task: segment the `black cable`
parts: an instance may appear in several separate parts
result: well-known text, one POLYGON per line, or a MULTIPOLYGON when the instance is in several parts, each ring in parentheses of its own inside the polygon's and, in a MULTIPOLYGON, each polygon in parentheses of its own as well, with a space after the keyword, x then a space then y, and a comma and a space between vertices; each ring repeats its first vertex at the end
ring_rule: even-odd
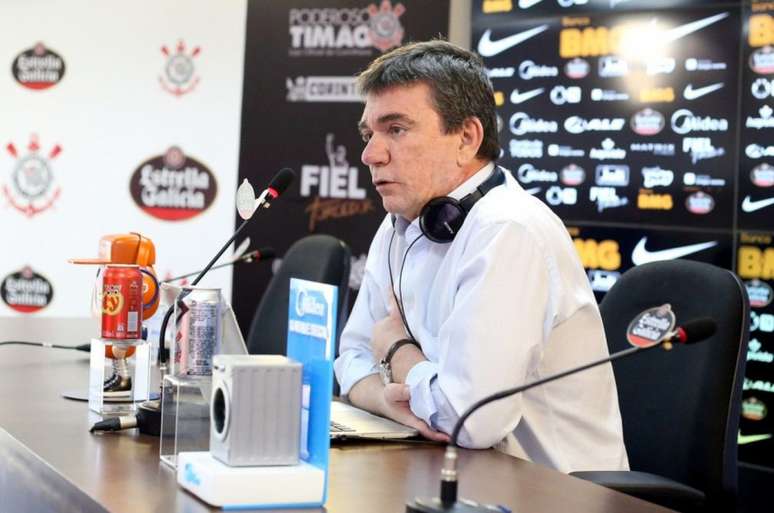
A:
POLYGON ((403 305, 402 288, 402 280, 403 272, 408 254, 413 245, 423 237, 421 234, 411 242, 404 253, 399 274, 398 295, 395 294, 395 287, 391 263, 391 251, 396 232, 394 229, 388 246, 388 257, 387 262, 392 294, 395 300, 401 318, 410 338, 415 341, 418 342, 410 328, 405 313, 403 305))
POLYGON ((41 342, 17 341, 0 341, 0 346, 5 345, 24 345, 28 346, 49 348, 64 349, 81 351, 86 352, 90 352, 90 343, 82 344, 77 346, 73 346, 63 345, 41 342))

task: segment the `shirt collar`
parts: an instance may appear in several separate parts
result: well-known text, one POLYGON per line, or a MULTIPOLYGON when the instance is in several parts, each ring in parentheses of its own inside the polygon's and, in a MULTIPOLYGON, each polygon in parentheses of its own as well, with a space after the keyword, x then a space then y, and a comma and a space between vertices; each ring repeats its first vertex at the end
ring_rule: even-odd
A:
POLYGON ((494 162, 490 162, 487 164, 452 191, 447 195, 450 197, 458 200, 471 193, 487 179, 494 169, 494 162))

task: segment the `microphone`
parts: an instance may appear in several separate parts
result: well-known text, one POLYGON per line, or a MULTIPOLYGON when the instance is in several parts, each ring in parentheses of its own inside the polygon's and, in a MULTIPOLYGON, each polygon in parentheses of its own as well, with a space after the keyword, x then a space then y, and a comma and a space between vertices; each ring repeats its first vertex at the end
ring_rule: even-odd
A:
MULTIPOLYGON (((242 222, 230 238, 204 268, 198 274, 190 285, 196 286, 225 251, 236 239, 252 217, 255 210, 259 207, 268 208, 273 200, 277 199, 288 187, 294 180, 296 176, 295 172, 289 168, 283 168, 273 177, 268 186, 256 200, 254 209, 248 216, 244 216, 242 222)), ((137 425, 142 433, 159 436, 161 421, 161 400, 152 400, 141 403, 138 407, 137 425)), ((165 336, 169 320, 174 312, 174 302, 165 313, 160 328, 158 355, 159 369, 163 377, 166 371, 166 361, 165 336)), ((117 424, 113 423, 96 423, 89 432, 111 430, 127 429, 133 426, 133 422, 126 420, 117 424)))
MULTIPOLYGON (((245 262, 250 263, 265 260, 270 260, 276 258, 276 252, 274 248, 270 247, 263 247, 244 254, 228 262, 212 266, 210 270, 211 270, 234 265, 240 262, 245 262)), ((202 270, 199 270, 171 278, 160 281, 160 283, 169 283, 198 274, 202 270)))
POLYGON ((256 202, 256 207, 263 206, 264 208, 268 208, 271 202, 279 197, 296 178, 295 172, 289 168, 283 168, 276 174, 256 202))
POLYGON ((495 393, 476 402, 461 415, 455 425, 446 448, 441 475, 440 497, 418 497, 406 505, 406 513, 490 513, 503 510, 494 506, 484 505, 465 499, 458 500, 457 495, 458 482, 457 475, 457 454, 456 447, 459 434, 465 421, 479 408, 490 403, 599 365, 658 347, 670 350, 675 343, 688 345, 703 341, 715 334, 717 327, 715 321, 709 318, 701 318, 686 322, 651 345, 632 347, 615 353, 609 356, 520 386, 495 393))
MULTIPOLYGON (((296 176, 295 172, 289 168, 283 168, 274 176, 267 187, 256 201, 256 208, 261 207, 268 208, 273 200, 279 197, 287 188, 292 183, 296 176)), ((191 284, 192 286, 196 286, 204 276, 212 267, 229 246, 233 243, 252 217, 252 214, 244 219, 240 225, 231 237, 205 267, 198 274, 191 284)), ((158 360, 160 364, 166 363, 164 338, 168 322, 174 309, 174 304, 168 308, 162 321, 159 341, 158 360)))

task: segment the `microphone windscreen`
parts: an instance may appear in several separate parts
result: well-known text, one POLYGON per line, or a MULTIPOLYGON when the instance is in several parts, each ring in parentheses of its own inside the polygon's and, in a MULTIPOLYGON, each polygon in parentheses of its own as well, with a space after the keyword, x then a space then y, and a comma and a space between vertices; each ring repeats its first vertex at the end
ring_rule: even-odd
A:
POLYGON ((258 249, 257 253, 260 260, 272 259, 276 257, 276 250, 272 247, 264 247, 258 249))
POLYGON ((717 328, 716 322, 709 318, 702 318, 689 321, 682 325, 682 329, 685 335, 683 343, 690 344, 700 342, 714 335, 717 328))
POLYGON ((277 195, 274 197, 281 195, 294 180, 296 176, 295 172, 289 168, 283 168, 276 174, 269 184, 268 188, 273 190, 277 195))

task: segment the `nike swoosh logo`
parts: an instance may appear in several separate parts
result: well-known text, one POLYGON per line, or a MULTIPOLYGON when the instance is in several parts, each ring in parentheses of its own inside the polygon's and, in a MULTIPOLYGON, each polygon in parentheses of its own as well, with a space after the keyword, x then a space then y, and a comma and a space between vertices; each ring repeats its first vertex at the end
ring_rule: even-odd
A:
POLYGON ((756 442, 769 439, 772 437, 772 434, 745 435, 743 435, 739 432, 737 441, 738 445, 742 445, 756 442))
POLYGON ((510 98, 511 103, 516 104, 522 103, 543 93, 544 88, 537 88, 530 91, 519 93, 516 89, 512 91, 510 98))
POLYGON ((519 7, 523 9, 527 9, 543 1, 544 0, 519 0, 518 5, 519 7))
POLYGON ((660 39, 659 44, 673 42, 692 33, 702 29, 729 16, 729 12, 725 12, 695 21, 667 30, 660 39))
POLYGON ((546 24, 494 41, 491 40, 491 29, 487 29, 482 36, 478 45, 478 53, 484 57, 491 57, 500 53, 533 37, 548 29, 548 25, 546 24))
POLYGON ((742 210, 747 213, 756 211, 771 205, 774 204, 774 197, 755 201, 751 200, 751 198, 749 195, 744 198, 742 205, 742 210))
POLYGON ((720 89, 724 86, 724 82, 721 82, 694 89, 691 83, 687 85, 684 90, 684 98, 688 100, 693 100, 699 98, 712 92, 716 91, 720 89))
POLYGON ((716 246, 719 242, 715 241, 705 242, 661 250, 653 251, 646 250, 647 237, 643 237, 637 244, 632 253, 632 261, 634 265, 640 265, 651 262, 676 259, 716 246))

